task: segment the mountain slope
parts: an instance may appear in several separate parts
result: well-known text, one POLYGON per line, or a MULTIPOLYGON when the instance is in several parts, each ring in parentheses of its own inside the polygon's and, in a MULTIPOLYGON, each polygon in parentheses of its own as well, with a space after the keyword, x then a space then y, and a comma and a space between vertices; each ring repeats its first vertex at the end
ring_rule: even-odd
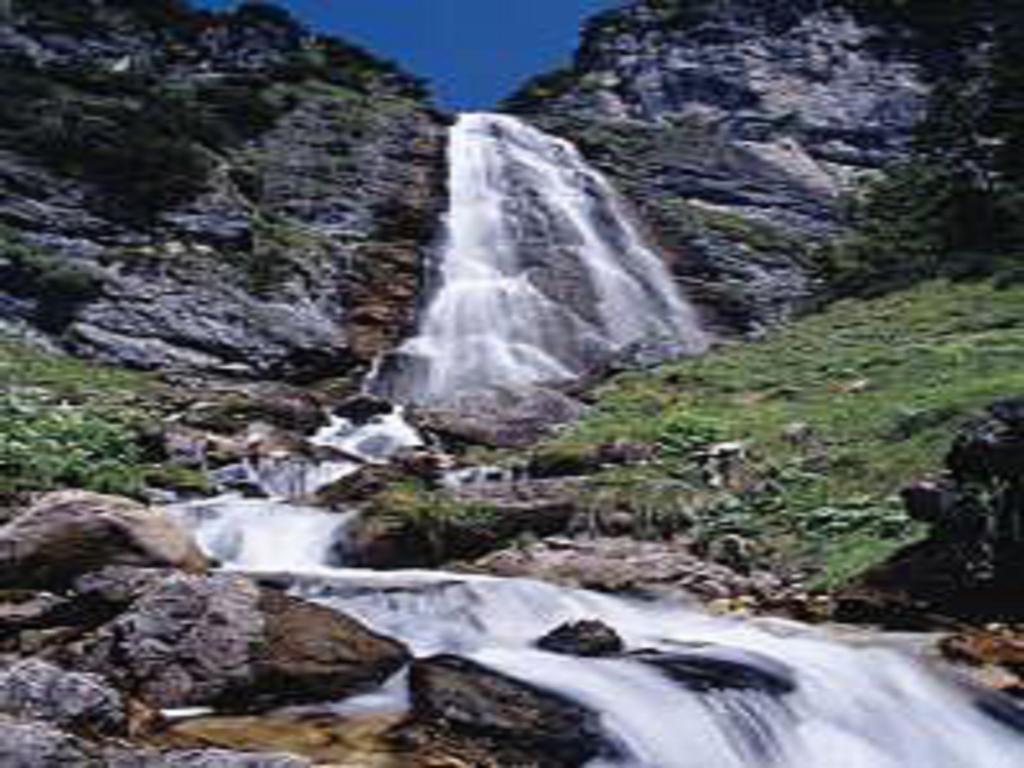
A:
POLYGON ((428 106, 421 83, 342 41, 313 36, 279 9, 253 3, 224 15, 194 11, 178 0, 96 0, 86 3, 15 0, 0 29, 0 323, 35 330, 75 353, 131 366, 308 380, 351 371, 394 343, 410 322, 418 281, 420 244, 428 240, 444 196, 445 121, 428 106))
POLYGON ((679 277, 704 304, 711 318, 729 330, 751 331, 785 318, 815 293, 812 249, 840 228, 847 195, 856 181, 908 156, 915 127, 926 114, 931 86, 931 63, 919 34, 905 23, 864 12, 859 1, 771 3, 760 0, 644 0, 597 17, 588 24, 573 67, 529 83, 507 103, 548 129, 577 141, 587 156, 612 175, 671 259, 679 277))

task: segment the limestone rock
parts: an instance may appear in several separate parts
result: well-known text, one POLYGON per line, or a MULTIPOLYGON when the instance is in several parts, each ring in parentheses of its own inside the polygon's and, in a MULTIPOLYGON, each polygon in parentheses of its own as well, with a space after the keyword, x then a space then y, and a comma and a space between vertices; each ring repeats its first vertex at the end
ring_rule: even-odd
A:
POLYGON ((0 669, 0 713, 13 717, 43 720, 70 731, 109 735, 124 735, 128 726, 128 717, 124 698, 98 676, 66 671, 40 660, 28 659, 0 669))
POLYGON ((206 568, 206 560, 191 537, 161 511, 145 507, 130 500, 82 491, 62 491, 46 495, 28 510, 0 529, 0 586, 23 588, 48 588, 66 586, 77 576, 110 565, 173 567, 195 572, 206 568))
POLYGON ((203 577, 172 573, 141 595, 129 609, 68 651, 69 663, 80 669, 98 672, 150 705, 163 708, 211 705, 227 710, 248 710, 278 704, 339 699, 378 685, 407 662, 408 653, 401 644, 379 636, 342 614, 259 587, 244 577, 222 574, 203 577))

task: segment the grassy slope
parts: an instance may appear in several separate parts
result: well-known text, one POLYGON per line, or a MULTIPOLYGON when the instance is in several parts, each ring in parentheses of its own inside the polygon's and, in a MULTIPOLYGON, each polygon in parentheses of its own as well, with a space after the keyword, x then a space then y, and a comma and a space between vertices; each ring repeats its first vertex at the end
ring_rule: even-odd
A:
POLYGON ((13 341, 0 339, 0 501, 10 501, 20 493, 62 487, 80 487, 115 493, 139 493, 148 474, 157 468, 147 461, 140 437, 159 417, 159 385, 147 376, 39 352, 13 341))
POLYGON ((606 473, 607 483, 632 490, 670 479, 694 500, 688 511, 709 538, 735 532, 755 540, 764 555, 787 564, 803 563, 822 586, 836 585, 919 534, 892 496, 907 479, 939 469, 954 428, 994 399, 1024 393, 1024 287, 997 290, 987 283, 951 284, 936 282, 874 301, 845 301, 776 333, 763 342, 726 347, 704 358, 666 366, 654 373, 624 375, 602 389, 598 407, 588 419, 541 451, 564 455, 581 454, 613 439, 658 443, 662 449, 654 468, 606 473), (751 447, 757 482, 748 482, 742 491, 726 495, 693 488, 692 450, 712 440, 745 440, 751 447), (797 444, 786 436, 788 426, 799 423, 809 426, 813 438, 797 444))

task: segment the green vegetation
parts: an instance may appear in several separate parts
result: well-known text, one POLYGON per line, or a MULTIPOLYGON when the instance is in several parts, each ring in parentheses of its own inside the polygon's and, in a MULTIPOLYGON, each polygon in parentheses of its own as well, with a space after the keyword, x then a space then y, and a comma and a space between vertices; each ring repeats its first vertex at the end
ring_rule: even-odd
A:
POLYGON ((853 211, 854 234, 842 239, 825 253, 825 272, 837 295, 871 295, 939 276, 972 276, 1002 274, 1019 280, 1024 252, 1024 110, 1020 97, 1024 74, 1024 7, 1008 0, 966 0, 940 4, 925 0, 859 0, 855 5, 874 23, 908 25, 918 33, 915 42, 934 87, 927 117, 917 130, 915 151, 908 161, 868 187, 853 211), (983 41, 991 42, 988 61, 977 56, 983 41))
POLYGON ((57 257, 25 243, 17 233, 0 225, 0 282, 14 291, 17 295, 34 297, 38 304, 35 321, 44 329, 56 332, 61 330, 77 305, 95 297, 101 289, 102 277, 95 268, 57 257))
POLYGON ((657 460, 647 467, 606 470, 595 481, 625 494, 673 483, 674 493, 660 494, 668 512, 681 506, 708 544, 725 534, 739 534, 754 541, 767 564, 785 567, 804 566, 824 585, 836 585, 920 534, 921 529, 904 516, 894 495, 910 478, 939 470, 954 429, 993 400, 1024 392, 1024 287, 997 288, 991 282, 951 283, 938 281, 872 301, 846 300, 780 331, 763 342, 726 347, 703 358, 667 366, 656 372, 623 375, 599 391, 599 406, 582 424, 539 450, 567 466, 584 461, 602 445, 622 440, 658 446, 657 460), (706 447, 724 441, 743 441, 747 459, 721 483, 708 483, 706 447))
POLYGON ((84 35, 114 24, 147 37, 155 52, 147 62, 127 60, 117 66, 67 63, 41 68, 28 59, 7 61, 0 87, 0 138, 5 146, 24 153, 60 173, 89 184, 94 191, 88 204, 104 215, 133 224, 148 223, 158 212, 195 196, 207 188, 214 170, 223 165, 223 155, 267 131, 297 105, 306 83, 324 83, 362 93, 421 99, 427 94, 422 82, 403 74, 393 63, 380 61, 359 48, 331 38, 311 37, 283 10, 261 3, 245 3, 233 14, 220 15, 198 12, 175 0, 107 7, 44 0, 20 10, 32 25, 63 34, 84 35), (246 46, 259 46, 260 67, 240 66, 229 58, 244 39, 246 46), (215 25, 222 28, 225 50, 208 51, 200 37, 215 25), (185 78, 172 65, 198 73, 185 78))
POLYGON ((0 339, 0 383, 3 393, 0 399, 0 501, 8 502, 24 492, 74 487, 124 494, 137 494, 143 487, 146 474, 154 469, 145 449, 145 438, 157 415, 151 410, 158 394, 156 382, 143 375, 95 365, 34 350, 13 341, 0 339))
POLYGON ((509 538, 499 529, 505 521, 489 505, 458 500, 443 492, 429 489, 420 481, 410 480, 394 484, 375 497, 365 516, 365 522, 372 527, 393 531, 404 542, 408 555, 422 562, 439 563, 468 555, 486 552, 509 538))

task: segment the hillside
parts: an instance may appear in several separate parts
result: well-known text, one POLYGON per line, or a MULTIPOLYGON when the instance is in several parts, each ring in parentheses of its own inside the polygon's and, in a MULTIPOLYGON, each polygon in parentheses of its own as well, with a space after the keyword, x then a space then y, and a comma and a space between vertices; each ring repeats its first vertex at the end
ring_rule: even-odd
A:
POLYGON ((444 120, 429 107, 422 83, 344 41, 312 35, 280 9, 251 3, 228 15, 196 11, 178 0, 70 3, 59 0, 16 0, 0 24, 0 285, 0 320, 5 328, 38 333, 73 353, 123 365, 259 378, 319 379, 363 368, 409 326, 419 278, 420 246, 429 240, 444 196, 444 120))
POLYGON ((729 345, 698 360, 669 365, 653 373, 625 374, 597 391, 595 410, 582 423, 540 449, 531 461, 545 472, 567 475, 592 466, 602 447, 620 443, 655 447, 654 463, 636 468, 610 469, 593 476, 598 506, 625 505, 638 513, 661 517, 670 530, 675 516, 711 549, 725 537, 740 536, 749 550, 750 563, 802 575, 820 586, 838 586, 923 533, 904 514, 897 492, 913 479, 940 473, 955 431, 977 417, 989 403, 1024 392, 1024 290, 1019 285, 996 287, 988 283, 929 283, 909 291, 870 301, 848 300, 792 324, 757 343, 729 345), (734 443, 737 456, 726 456, 724 487, 707 484, 708 446, 734 443))

